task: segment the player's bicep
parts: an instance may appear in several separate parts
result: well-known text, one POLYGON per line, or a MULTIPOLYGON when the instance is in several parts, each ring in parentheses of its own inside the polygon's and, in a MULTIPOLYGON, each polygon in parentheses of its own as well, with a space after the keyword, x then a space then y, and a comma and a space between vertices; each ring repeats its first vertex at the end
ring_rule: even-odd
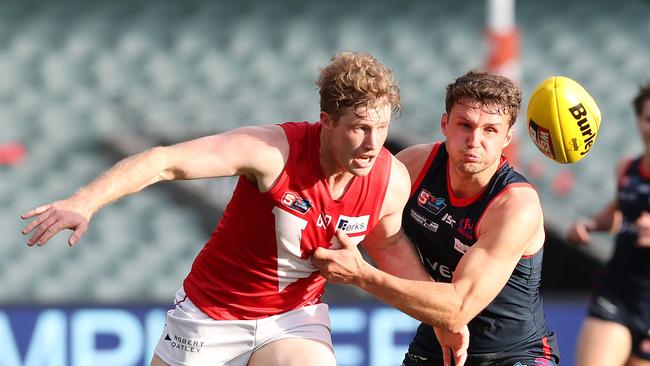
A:
POLYGON ((284 133, 280 126, 261 126, 257 127, 244 127, 220 134, 200 138, 176 144, 165 148, 166 152, 168 179, 192 179, 250 174, 256 176, 263 175, 271 167, 277 165, 283 166, 285 158, 283 154, 288 149, 284 133))
POLYGON ((397 235, 400 233, 402 218, 402 211, 408 199, 410 190, 410 180, 408 172, 403 164, 393 156, 392 161, 391 172, 388 185, 380 213, 380 217, 377 224, 369 234, 364 242, 364 247, 371 250, 384 248, 393 244, 397 235))
POLYGON ((387 237, 385 234, 372 236, 377 233, 371 233, 363 243, 363 247, 373 260, 379 269, 390 274, 404 279, 417 280, 430 280, 429 276, 421 262, 420 258, 414 245, 410 241, 404 232, 398 226, 398 231, 394 234, 387 237), (381 236, 383 239, 376 239, 381 236))
POLYGON ((490 303, 497 295, 505 285, 517 262, 516 258, 493 253, 488 249, 480 246, 476 246, 469 249, 459 263, 454 273, 452 282, 461 297, 460 301, 462 305, 460 313, 467 318, 463 323, 468 322, 490 303))
POLYGON ((410 190, 410 181, 406 168, 395 158, 392 171, 391 186, 387 193, 385 209, 388 212, 381 219, 375 230, 371 232, 364 244, 364 248, 373 259, 379 268, 386 272, 401 278, 416 280, 431 280, 422 264, 415 248, 401 228, 403 208, 408 199, 410 190))
POLYGON ((396 211, 381 218, 373 229, 366 237, 363 242, 363 247, 372 255, 373 252, 384 249, 386 247, 393 245, 400 232, 401 220, 401 211, 396 211))
POLYGON ((543 218, 536 194, 531 190, 527 192, 519 192, 510 198, 506 198, 486 213, 481 224, 482 229, 478 240, 463 256, 454 273, 453 282, 458 292, 462 297, 463 308, 461 312, 471 319, 494 299, 506 284, 518 262, 529 247, 541 246, 543 242, 543 218))

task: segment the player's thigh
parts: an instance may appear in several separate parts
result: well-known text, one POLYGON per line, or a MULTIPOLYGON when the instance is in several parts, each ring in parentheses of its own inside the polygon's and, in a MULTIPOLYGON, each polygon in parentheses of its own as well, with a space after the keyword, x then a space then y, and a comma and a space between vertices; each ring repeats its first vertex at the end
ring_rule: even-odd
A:
POLYGON ((632 337, 628 328, 621 324, 614 322, 591 317, 587 317, 583 323, 578 342, 578 348, 576 354, 576 366, 623 366, 630 355, 632 343, 632 337))
POLYGON ((154 354, 151 361, 150 366, 169 366, 168 364, 161 360, 158 356, 154 354))
POLYGON ((247 366, 302 366, 306 365, 315 366, 336 366, 336 361, 333 351, 329 345, 323 342, 311 339, 299 338, 285 338, 273 341, 254 352, 247 366))

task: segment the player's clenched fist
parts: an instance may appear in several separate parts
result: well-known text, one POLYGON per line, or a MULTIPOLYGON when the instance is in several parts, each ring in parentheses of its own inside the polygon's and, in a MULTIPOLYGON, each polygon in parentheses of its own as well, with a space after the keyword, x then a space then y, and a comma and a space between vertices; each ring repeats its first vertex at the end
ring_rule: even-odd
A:
POLYGON ((320 271, 323 276, 329 281, 337 283, 352 284, 359 282, 363 271, 369 265, 362 258, 361 254, 354 243, 344 231, 337 230, 335 234, 336 240, 338 244, 328 249, 320 247, 316 249, 312 258, 312 262, 320 271))

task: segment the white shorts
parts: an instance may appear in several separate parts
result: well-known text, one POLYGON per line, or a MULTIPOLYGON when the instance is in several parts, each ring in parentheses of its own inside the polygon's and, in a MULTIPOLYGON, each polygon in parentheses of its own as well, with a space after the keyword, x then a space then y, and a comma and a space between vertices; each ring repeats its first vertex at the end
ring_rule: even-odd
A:
POLYGON ((166 324, 155 350, 157 356, 171 366, 197 366, 201 365, 222 366, 246 366, 253 352, 274 341, 286 338, 302 338, 320 341, 332 348, 331 335, 331 326, 326 303, 308 306, 265 318, 254 320, 214 320, 204 313, 193 304, 181 288, 176 294, 175 309, 167 311, 166 324))

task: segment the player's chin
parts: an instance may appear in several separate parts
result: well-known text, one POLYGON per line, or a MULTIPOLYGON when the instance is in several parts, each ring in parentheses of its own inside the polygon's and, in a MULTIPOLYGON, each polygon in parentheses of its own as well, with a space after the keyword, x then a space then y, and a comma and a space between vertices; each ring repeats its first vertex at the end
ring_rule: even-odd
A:
POLYGON ((485 165, 479 162, 462 162, 460 165, 462 171, 463 171, 470 174, 480 173, 481 171, 485 170, 485 165))
POLYGON ((368 159, 353 159, 348 163, 348 169, 353 175, 358 176, 365 176, 369 174, 373 167, 376 159, 372 158, 368 159))
POLYGON ((367 166, 359 166, 354 164, 350 164, 348 167, 348 171, 352 174, 356 176, 367 176, 370 172, 372 169, 373 164, 371 164, 367 166))

